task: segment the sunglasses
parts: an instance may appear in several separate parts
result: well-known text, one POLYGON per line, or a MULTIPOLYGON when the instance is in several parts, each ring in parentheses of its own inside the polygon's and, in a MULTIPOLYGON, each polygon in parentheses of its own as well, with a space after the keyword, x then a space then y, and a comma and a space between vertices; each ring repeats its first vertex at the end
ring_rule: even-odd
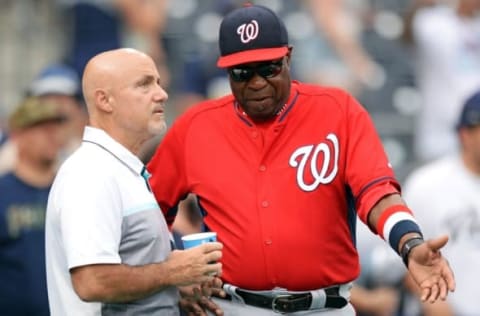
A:
POLYGON ((250 80, 255 74, 255 73, 259 75, 264 78, 271 78, 276 76, 281 73, 283 65, 283 58, 282 60, 265 63, 260 64, 255 67, 237 67, 229 68, 228 72, 232 80, 236 82, 245 82, 250 80))

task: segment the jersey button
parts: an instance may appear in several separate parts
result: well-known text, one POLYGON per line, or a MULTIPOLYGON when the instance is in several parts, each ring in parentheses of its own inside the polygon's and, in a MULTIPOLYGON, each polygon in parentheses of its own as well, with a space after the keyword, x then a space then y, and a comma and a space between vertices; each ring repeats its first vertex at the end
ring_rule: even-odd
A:
POLYGON ((269 202, 268 201, 264 201, 261 203, 262 207, 266 207, 265 208, 269 206, 269 202))
POLYGON ((254 131, 255 132, 252 132, 251 136, 252 134, 252 138, 257 138, 258 136, 258 132, 254 131))
POLYGON ((264 171, 266 171, 266 166, 265 165, 261 165, 259 168, 259 170, 263 172, 264 171))
POLYGON ((265 240, 265 244, 267 245, 271 245, 272 243, 272 241, 270 240, 265 240))

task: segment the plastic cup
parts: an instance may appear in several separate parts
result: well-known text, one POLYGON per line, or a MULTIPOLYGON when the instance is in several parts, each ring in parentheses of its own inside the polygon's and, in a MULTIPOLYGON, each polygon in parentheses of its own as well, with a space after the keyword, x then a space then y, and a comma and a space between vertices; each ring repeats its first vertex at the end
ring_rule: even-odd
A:
POLYGON ((215 232, 205 232, 201 233, 198 233, 186 235, 181 237, 183 243, 184 249, 186 249, 200 245, 205 243, 218 241, 217 240, 217 233, 215 232))

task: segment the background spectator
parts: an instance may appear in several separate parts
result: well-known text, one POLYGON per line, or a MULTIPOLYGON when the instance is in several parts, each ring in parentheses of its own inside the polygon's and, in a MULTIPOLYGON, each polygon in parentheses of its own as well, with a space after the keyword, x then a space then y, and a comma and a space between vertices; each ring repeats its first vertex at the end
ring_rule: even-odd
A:
POLYGON ((461 145, 458 152, 428 164, 413 172, 407 179, 404 189, 404 196, 412 208, 416 210, 417 219, 423 228, 426 237, 441 233, 450 235, 450 241, 442 252, 449 258, 450 264, 455 272, 457 283, 456 291, 449 296, 447 302, 438 302, 434 304, 423 304, 425 311, 430 311, 432 315, 477 315, 480 311, 480 302, 475 290, 478 286, 480 275, 478 268, 480 264, 480 92, 476 92, 465 104, 457 123, 457 136, 461 145))
MULTIPOLYGON (((80 88, 80 82, 79 78, 73 69, 65 65, 59 64, 54 64, 43 68, 27 89, 26 95, 34 96, 43 101, 50 103, 55 103, 59 106, 59 110, 69 119, 62 126, 62 134, 63 142, 62 151, 58 154, 64 157, 70 153, 79 146, 84 126, 87 121, 86 111, 81 97, 80 88)), ((2 144, 0 144, 0 173, 10 170, 15 163, 16 155, 16 148, 14 142, 7 140, 2 144)))
POLYGON ((80 88, 80 78, 72 68, 63 64, 53 64, 44 68, 32 82, 27 91, 27 94, 38 97, 45 101, 57 103, 60 107, 61 112, 68 117, 68 122, 65 124, 63 133, 66 144, 63 155, 65 156, 69 154, 79 146, 81 141, 84 127, 87 122, 87 115, 80 88))
POLYGON ((455 121, 466 98, 480 87, 480 17, 478 13, 480 6, 480 0, 458 0, 431 6, 424 7, 416 11, 412 21, 412 30, 416 67, 416 76, 422 99, 422 106, 416 122, 415 137, 415 151, 418 158, 422 161, 428 161, 456 151, 458 144, 455 129, 455 121))
POLYGON ((93 56, 103 51, 124 47, 134 47, 147 52, 155 61, 162 72, 162 79, 165 85, 168 81, 168 72, 165 66, 164 53, 161 38, 161 33, 165 26, 166 6, 167 0, 152 0, 148 1, 138 0, 56 0, 60 6, 66 28, 69 32, 66 41, 66 52, 65 56, 66 62, 74 68, 81 77, 86 63, 93 56))
POLYGON ((66 118, 55 103, 47 103, 36 98, 29 98, 22 102, 15 110, 11 116, 9 122, 12 141, 17 149, 17 156, 12 169, 0 177, 0 235, 0 305, 2 309, 1 314, 6 316, 33 315, 45 316, 49 315, 45 269, 45 216, 48 194, 56 171, 58 154, 62 147, 61 131, 62 125, 66 118))
POLYGON ((385 74, 366 50, 362 41, 362 33, 365 26, 362 20, 366 18, 369 7, 367 1, 358 1, 338 0, 324 1, 308 0, 304 2, 304 9, 311 13, 314 35, 306 37, 304 41, 297 43, 299 56, 297 58, 301 68, 299 71, 303 80, 320 84, 341 86, 357 96, 365 87, 377 87, 383 83, 385 74))

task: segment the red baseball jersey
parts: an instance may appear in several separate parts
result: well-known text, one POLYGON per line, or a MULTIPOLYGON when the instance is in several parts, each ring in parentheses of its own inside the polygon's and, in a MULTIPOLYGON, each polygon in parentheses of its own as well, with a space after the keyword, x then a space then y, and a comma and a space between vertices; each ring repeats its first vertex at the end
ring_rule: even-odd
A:
POLYGON ((218 240, 223 243, 223 280, 239 287, 256 290, 265 290, 279 287, 291 290, 310 290, 353 281, 359 275, 359 261, 355 246, 355 222, 357 213, 364 222, 370 210, 383 196, 400 191, 378 135, 366 110, 351 96, 342 90, 308 85, 293 81, 289 101, 273 123, 258 125, 254 124, 235 102, 231 95, 219 99, 207 101, 193 107, 176 120, 162 141, 148 166, 152 174, 151 183, 152 189, 170 224, 174 219, 177 203, 189 193, 195 193, 205 214, 204 221, 208 229, 218 233, 218 240))

